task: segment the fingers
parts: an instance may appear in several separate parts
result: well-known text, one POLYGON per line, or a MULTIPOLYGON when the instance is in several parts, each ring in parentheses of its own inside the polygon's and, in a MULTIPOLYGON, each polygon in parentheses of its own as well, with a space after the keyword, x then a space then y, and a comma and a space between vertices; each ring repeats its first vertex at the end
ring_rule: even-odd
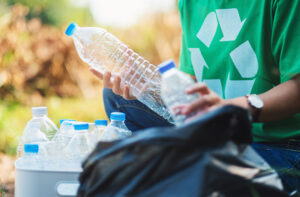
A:
POLYGON ((202 94, 208 94, 210 92, 208 87, 207 87, 205 83, 201 82, 194 84, 186 89, 186 93, 189 94, 197 93, 198 92, 202 94))
POLYGON ((195 119, 196 119, 209 111, 208 109, 203 109, 203 110, 196 112, 196 114, 187 118, 184 122, 187 123, 193 121, 195 119))
POLYGON ((130 95, 130 90, 128 85, 126 85, 124 86, 123 97, 127 100, 132 100, 136 99, 134 96, 130 95))
POLYGON ((171 108, 171 112, 174 114, 183 114, 182 111, 182 110, 186 108, 188 104, 180 104, 182 105, 177 105, 171 108))
POLYGON ((103 76, 103 84, 105 88, 107 88, 111 89, 113 85, 111 82, 111 73, 109 72, 105 72, 103 76))
POLYGON ((97 77, 102 80, 103 80, 103 74, 92 68, 88 69, 97 77))
POLYGON ((205 98, 203 97, 199 97, 197 100, 191 103, 186 105, 182 110, 181 108, 181 113, 185 115, 188 115, 193 112, 196 111, 203 109, 207 104, 207 102, 205 98))
POLYGON ((186 107, 185 108, 181 110, 182 114, 187 115, 194 112, 205 109, 205 108, 218 105, 221 103, 221 98, 216 94, 212 92, 211 93, 206 95, 200 96, 197 100, 190 104, 186 105, 186 107))
POLYGON ((121 80, 122 79, 118 76, 114 76, 112 91, 116 94, 123 96, 121 95, 123 95, 123 91, 122 91, 120 86, 121 80))
POLYGON ((121 80, 120 76, 114 76, 114 78, 113 82, 111 81, 112 77, 110 72, 106 72, 103 74, 96 70, 92 68, 88 69, 97 77, 102 80, 103 80, 103 84, 105 88, 113 89, 111 90, 116 94, 121 96, 127 100, 132 100, 136 99, 135 97, 130 94, 130 90, 128 85, 125 85, 123 89, 123 91, 121 87, 121 80))
POLYGON ((126 100, 130 100, 129 89, 129 88, 126 84, 124 87, 124 92, 123 96, 126 100))

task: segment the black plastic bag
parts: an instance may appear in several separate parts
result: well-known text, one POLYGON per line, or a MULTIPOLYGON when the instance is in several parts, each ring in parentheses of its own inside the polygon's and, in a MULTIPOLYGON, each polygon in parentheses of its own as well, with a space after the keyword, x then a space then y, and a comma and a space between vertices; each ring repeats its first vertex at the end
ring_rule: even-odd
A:
POLYGON ((142 131, 129 138, 111 143, 100 143, 83 165, 84 170, 80 177, 80 186, 78 192, 79 197, 105 196, 179 196, 287 196, 282 190, 281 182, 276 172, 269 167, 260 156, 247 145, 252 142, 251 125, 248 112, 243 109, 231 106, 226 106, 215 111, 204 115, 198 119, 182 127, 154 128, 142 131))

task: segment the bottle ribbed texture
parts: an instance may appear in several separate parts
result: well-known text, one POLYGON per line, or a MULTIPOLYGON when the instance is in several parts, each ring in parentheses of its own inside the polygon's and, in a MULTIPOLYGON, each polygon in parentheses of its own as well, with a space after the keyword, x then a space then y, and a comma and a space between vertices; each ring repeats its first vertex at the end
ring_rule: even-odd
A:
POLYGON ((169 121, 171 121, 170 115, 167 109, 163 104, 160 94, 160 89, 161 77, 156 66, 155 66, 136 53, 114 36, 105 30, 100 28, 84 27, 85 28, 77 27, 72 37, 74 41, 77 51, 82 60, 98 71, 102 73, 106 71, 111 71, 113 75, 119 75, 121 78, 121 88, 126 84, 130 87, 132 95, 136 97, 139 101, 143 103, 155 112, 169 121))

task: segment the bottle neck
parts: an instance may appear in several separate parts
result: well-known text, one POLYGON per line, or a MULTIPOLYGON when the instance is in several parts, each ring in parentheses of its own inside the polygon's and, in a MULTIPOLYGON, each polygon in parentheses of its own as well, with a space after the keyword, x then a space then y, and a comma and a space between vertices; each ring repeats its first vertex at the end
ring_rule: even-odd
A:
POLYGON ((85 130, 76 130, 74 131, 76 135, 77 134, 88 133, 88 130, 84 129, 85 130))
POLYGON ((111 120, 111 123, 125 123, 125 121, 115 120, 111 120))
POLYGON ((24 156, 25 157, 37 156, 39 154, 37 153, 26 153, 25 151, 24 156))
POLYGON ((113 120, 112 119, 110 125, 118 127, 122 127, 125 126, 125 121, 113 120))
POLYGON ((47 116, 47 114, 36 114, 31 116, 35 117, 33 118, 41 118, 47 116))
POLYGON ((100 128, 105 127, 108 125, 95 125, 96 128, 100 128))

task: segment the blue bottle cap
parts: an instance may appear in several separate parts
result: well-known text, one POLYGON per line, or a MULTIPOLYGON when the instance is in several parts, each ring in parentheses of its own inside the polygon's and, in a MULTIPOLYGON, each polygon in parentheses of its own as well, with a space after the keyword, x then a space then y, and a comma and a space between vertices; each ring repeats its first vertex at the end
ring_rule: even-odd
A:
POLYGON ((65 121, 71 122, 75 122, 77 120, 67 119, 61 119, 60 121, 60 125, 65 121))
POLYGON ((72 36, 74 32, 77 25, 73 22, 71 23, 70 23, 65 32, 66 35, 68 36, 72 36))
POLYGON ((37 144, 24 144, 24 152, 27 153, 38 153, 39 149, 39 145, 37 144))
POLYGON ((168 60, 162 63, 158 66, 159 68, 159 72, 162 74, 167 71, 171 69, 176 67, 175 64, 173 60, 168 60))
POLYGON ((98 126, 107 126, 108 122, 107 120, 95 120, 95 125, 98 126))
POLYGON ((74 125, 73 123, 74 130, 88 130, 89 128, 89 124, 87 123, 75 123, 74 125))
POLYGON ((121 112, 112 112, 110 116, 111 121, 112 120, 123 121, 125 120, 125 114, 121 112))

